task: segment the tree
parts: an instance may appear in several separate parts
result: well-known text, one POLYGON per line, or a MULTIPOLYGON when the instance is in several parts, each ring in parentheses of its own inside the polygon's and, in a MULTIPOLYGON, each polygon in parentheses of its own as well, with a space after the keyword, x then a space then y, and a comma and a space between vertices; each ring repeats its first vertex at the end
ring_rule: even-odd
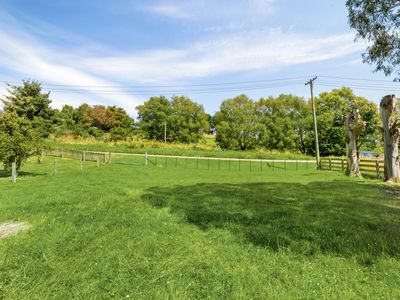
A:
POLYGON ((308 107, 303 98, 291 95, 281 95, 276 98, 270 97, 266 99, 262 98, 256 103, 257 117, 259 122, 265 126, 265 130, 262 142, 262 145, 269 149, 286 150, 298 150, 304 153, 306 149, 305 144, 305 138, 307 133, 310 129, 311 115, 308 107))
MULTIPOLYGON (((346 154, 346 145, 345 134, 343 124, 343 118, 349 110, 353 103, 359 110, 361 118, 366 122, 365 130, 361 134, 359 141, 359 146, 371 149, 375 148, 379 142, 379 128, 380 124, 378 108, 375 104, 362 97, 356 96, 351 89, 345 87, 338 89, 334 89, 330 92, 322 92, 315 100, 317 114, 318 130, 320 146, 320 152, 322 156, 341 156, 346 154)), ((314 138, 311 133, 307 138, 307 153, 314 154, 314 138)))
POLYGON ((164 139, 164 124, 168 122, 168 119, 172 112, 171 104, 169 100, 163 96, 158 97, 152 97, 142 105, 137 106, 136 108, 138 111, 138 123, 140 130, 145 137, 149 139, 162 140, 164 139))
POLYGON ((26 118, 28 120, 32 123, 33 127, 39 131, 42 137, 47 137, 52 131, 53 119, 52 119, 54 112, 50 106, 51 101, 49 97, 50 93, 42 93, 40 83, 36 81, 23 81, 22 86, 10 85, 8 90, 9 94, 2 100, 5 112, 14 112, 20 117, 26 118))
POLYGON ((394 95, 388 95, 383 97, 380 103, 382 123, 383 132, 384 148, 384 181, 387 182, 400 183, 400 160, 399 151, 400 129, 400 118, 399 105, 397 104, 397 100, 394 95))
POLYGON ((203 134, 208 133, 210 128, 208 115, 205 112, 203 106, 196 103, 187 97, 183 96, 173 96, 171 104, 172 112, 168 120, 169 128, 168 133, 168 137, 170 141, 186 143, 197 143, 202 138, 203 134))
POLYGON ((358 110, 355 105, 351 106, 348 113, 344 117, 345 134, 347 150, 346 152, 347 156, 347 166, 346 175, 354 177, 360 177, 361 175, 359 168, 360 162, 359 150, 360 144, 359 144, 362 132, 363 132, 366 124, 362 119, 358 110))
POLYGON ((363 55, 363 61, 370 64, 375 64, 375 71, 383 71, 386 76, 390 75, 394 72, 397 77, 400 75, 400 36, 399 32, 400 16, 399 12, 400 4, 399 0, 347 0, 346 4, 349 12, 348 14, 350 26, 356 30, 358 37, 366 40, 369 45, 363 55))
POLYGON ((228 99, 223 101, 218 112, 215 114, 215 121, 217 133, 216 140, 217 144, 223 149, 242 150, 254 149, 259 145, 265 130, 262 124, 258 123, 256 119, 256 109, 255 102, 246 95, 243 94, 232 99, 228 99))
POLYGON ((4 112, 0 114, 0 160, 6 169, 10 169, 13 162, 16 163, 17 170, 19 170, 23 162, 30 157, 41 153, 41 149, 43 148, 43 141, 40 132, 32 127, 31 122, 25 118, 19 116, 14 112, 4 112))

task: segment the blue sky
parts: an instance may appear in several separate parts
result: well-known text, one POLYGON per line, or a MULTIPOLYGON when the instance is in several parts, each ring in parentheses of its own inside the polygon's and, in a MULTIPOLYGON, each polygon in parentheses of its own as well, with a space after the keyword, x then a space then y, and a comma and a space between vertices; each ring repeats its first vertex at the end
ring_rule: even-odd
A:
MULTIPOLYGON (((367 45, 363 42, 354 42, 355 34, 348 26, 345 1, 333 0, 316 1, 312 0, 297 1, 293 0, 197 0, 100 1, 0 0, 0 81, 19 82, 23 79, 35 79, 41 81, 51 93, 54 108, 67 103, 76 106, 81 103, 115 105, 124 107, 130 114, 135 115, 135 107, 147 100, 150 95, 169 94, 185 94, 204 106, 209 114, 217 111, 222 100, 240 94, 241 90, 255 99, 287 93, 309 97, 309 88, 303 85, 306 79, 315 75, 352 78, 363 78, 376 81, 355 81, 321 76, 316 82, 316 93, 352 83, 357 93, 377 103, 384 94, 395 93, 397 84, 377 80, 392 80, 378 73, 372 73, 373 67, 362 63, 361 54, 367 45), (261 81, 242 85, 200 86, 196 85, 245 81, 261 81), (289 80, 269 82, 264 80, 295 78, 289 80)), ((5 88, 3 83, 0 92, 5 94, 5 88)))

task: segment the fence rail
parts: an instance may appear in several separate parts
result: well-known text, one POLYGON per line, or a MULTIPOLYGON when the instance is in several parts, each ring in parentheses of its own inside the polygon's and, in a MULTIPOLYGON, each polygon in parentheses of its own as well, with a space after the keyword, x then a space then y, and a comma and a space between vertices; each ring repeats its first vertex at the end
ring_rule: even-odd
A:
MULTIPOLYGON (((382 178, 384 171, 384 163, 383 159, 360 159, 360 171, 362 175, 367 177, 382 178)), ((320 160, 321 170, 341 171, 345 171, 347 167, 347 159, 331 158, 325 158, 320 160)))
POLYGON ((303 169, 308 170, 316 169, 316 165, 313 159, 307 160, 285 160, 279 159, 275 160, 271 159, 228 158, 212 157, 195 157, 189 156, 167 155, 140 153, 107 152, 80 150, 58 149, 54 149, 45 151, 44 155, 65 158, 77 159, 83 161, 87 160, 98 161, 105 163, 135 164, 154 165, 166 167, 178 167, 203 169, 234 170, 244 170, 248 169, 251 171, 267 169, 296 170, 303 169), (120 159, 114 160, 116 158, 120 159))

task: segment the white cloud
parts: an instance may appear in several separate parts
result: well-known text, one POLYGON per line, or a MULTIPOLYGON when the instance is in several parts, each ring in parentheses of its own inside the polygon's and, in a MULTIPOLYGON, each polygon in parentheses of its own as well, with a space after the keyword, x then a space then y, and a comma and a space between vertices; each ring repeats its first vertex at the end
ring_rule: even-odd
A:
MULTIPOLYGON (((264 29, 242 30, 233 34, 221 34, 209 40, 199 40, 189 45, 174 49, 168 48, 138 52, 126 51, 125 53, 117 52, 104 46, 87 41, 76 51, 71 51, 71 47, 60 48, 52 42, 40 40, 41 34, 35 36, 15 21, 8 18, 7 22, 0 20, 0 69, 7 70, 17 74, 22 78, 38 79, 46 83, 85 86, 116 86, 109 95, 94 93, 102 88, 81 87, 88 93, 84 95, 71 93, 53 92, 54 105, 58 107, 65 103, 77 105, 85 101, 91 104, 98 103, 120 105, 132 114, 134 108, 144 100, 137 89, 137 96, 128 96, 122 86, 118 87, 118 83, 143 84, 183 84, 188 80, 238 72, 249 72, 262 70, 273 71, 295 65, 320 62, 360 52, 366 45, 353 42, 353 34, 338 34, 330 36, 312 36, 278 28, 272 29, 264 29)), ((252 7, 258 7, 266 12, 271 10, 272 0, 248 0, 241 2, 252 7)), ((162 13, 182 14, 181 18, 185 18, 185 11, 165 6, 162 13)), ((206 0, 199 0, 197 5, 208 4, 206 0)), ((67 34, 67 40, 76 47, 75 43, 70 41, 71 37, 67 34)), ((58 33, 57 27, 51 30, 58 33)))
POLYGON ((106 73, 111 76, 121 76, 132 81, 147 83, 175 81, 210 76, 233 72, 248 72, 256 70, 271 70, 305 63, 318 62, 343 56, 360 51, 365 46, 361 44, 354 44, 352 34, 341 34, 328 37, 314 37, 283 31, 278 29, 260 31, 239 35, 224 37, 210 41, 199 42, 185 48, 172 50, 168 49, 139 53, 114 56, 91 57, 80 61, 85 67, 99 73, 106 73))
POLYGON ((168 18, 188 21, 189 20, 195 21, 224 20, 228 19, 231 20, 256 19, 254 18, 264 17, 274 11, 274 4, 275 0, 238 0, 234 1, 228 0, 188 0, 184 1, 178 0, 171 0, 167 1, 154 1, 140 7, 143 10, 159 16, 168 18))

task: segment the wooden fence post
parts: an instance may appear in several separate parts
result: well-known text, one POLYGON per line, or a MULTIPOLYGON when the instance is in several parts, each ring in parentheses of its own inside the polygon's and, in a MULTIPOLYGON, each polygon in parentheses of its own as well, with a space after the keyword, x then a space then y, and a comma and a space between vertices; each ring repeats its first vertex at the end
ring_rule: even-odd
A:
POLYGON ((12 162, 12 182, 15 183, 16 183, 17 173, 16 166, 16 162, 12 162))
POLYGON ((80 159, 80 170, 83 171, 83 160, 81 156, 80 159))
POLYGON ((341 168, 343 172, 345 170, 344 165, 344 159, 341 159, 341 168))
POLYGON ((86 159, 86 151, 83 151, 83 161, 87 160, 86 159))
POLYGON ((54 175, 57 175, 57 160, 55 157, 54 162, 54 175))
POLYGON ((375 162, 376 172, 376 173, 378 180, 380 177, 380 173, 379 162, 377 159, 375 162))

